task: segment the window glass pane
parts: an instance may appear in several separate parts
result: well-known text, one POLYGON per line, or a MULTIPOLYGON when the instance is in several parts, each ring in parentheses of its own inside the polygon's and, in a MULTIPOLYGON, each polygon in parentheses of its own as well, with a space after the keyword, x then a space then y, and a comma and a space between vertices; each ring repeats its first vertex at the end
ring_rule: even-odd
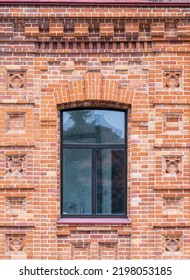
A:
POLYGON ((74 111, 68 111, 63 113, 63 143, 101 143, 120 144, 124 144, 125 135, 124 122, 124 112, 107 110, 76 110, 74 111))
POLYGON ((97 210, 97 214, 124 214, 125 189, 124 180, 124 157, 125 155, 124 150, 103 149, 99 149, 97 152, 97 186, 96 192, 97 210))
POLYGON ((79 215, 86 214, 91 214, 92 212, 91 208, 92 184, 92 180, 91 176, 92 172, 92 167, 91 150, 85 149, 63 149, 63 214, 81 214, 79 215))

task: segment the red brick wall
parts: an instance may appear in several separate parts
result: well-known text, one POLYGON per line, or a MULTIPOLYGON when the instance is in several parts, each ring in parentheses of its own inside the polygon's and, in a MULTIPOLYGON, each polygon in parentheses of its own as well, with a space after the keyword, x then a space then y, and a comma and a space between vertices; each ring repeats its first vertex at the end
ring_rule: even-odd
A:
POLYGON ((164 258, 186 259, 190 257, 190 177, 189 151, 190 143, 190 100, 189 65, 190 35, 189 10, 185 7, 143 6, 72 6, 64 5, 52 6, 2 5, 0 12, 0 186, 0 259, 131 259, 164 258), (60 219, 60 109, 94 106, 108 108, 122 108, 128 110, 128 160, 127 169, 128 215, 125 219, 95 220, 60 219))

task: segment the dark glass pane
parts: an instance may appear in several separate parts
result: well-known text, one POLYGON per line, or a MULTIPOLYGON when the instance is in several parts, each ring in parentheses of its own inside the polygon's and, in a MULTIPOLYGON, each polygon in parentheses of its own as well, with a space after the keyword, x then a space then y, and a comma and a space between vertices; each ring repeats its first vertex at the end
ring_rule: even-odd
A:
POLYGON ((124 150, 99 149, 97 152, 97 186, 96 192, 97 210, 97 214, 124 214, 125 193, 124 174, 124 159, 125 155, 124 150))
POLYGON ((63 113, 63 143, 80 143, 78 144, 87 143, 99 143, 120 144, 124 144, 125 135, 124 130, 125 132, 124 112, 117 111, 99 110, 76 110, 72 111, 68 111, 63 113))
POLYGON ((92 180, 91 175, 92 171, 92 167, 91 150, 85 149, 63 149, 63 214, 78 214, 83 215, 88 214, 92 214, 91 206, 92 188, 92 180))

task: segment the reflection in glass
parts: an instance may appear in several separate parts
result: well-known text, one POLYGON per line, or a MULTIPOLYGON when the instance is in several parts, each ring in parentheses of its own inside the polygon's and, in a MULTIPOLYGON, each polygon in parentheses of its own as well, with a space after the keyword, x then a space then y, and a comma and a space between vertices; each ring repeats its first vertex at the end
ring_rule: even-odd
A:
POLYGON ((86 214, 91 214, 91 188, 92 190, 91 181, 91 174, 92 170, 91 161, 92 163, 91 156, 91 150, 85 149, 63 149, 63 210, 64 214, 81 214, 79 215, 86 214))
POLYGON ((125 134, 124 131, 124 113, 119 111, 93 110, 75 110, 71 111, 63 112, 63 143, 99 143, 120 144, 124 143, 125 134))
POLYGON ((124 214, 124 150, 99 149, 97 152, 97 191, 96 195, 97 203, 97 214, 124 214))

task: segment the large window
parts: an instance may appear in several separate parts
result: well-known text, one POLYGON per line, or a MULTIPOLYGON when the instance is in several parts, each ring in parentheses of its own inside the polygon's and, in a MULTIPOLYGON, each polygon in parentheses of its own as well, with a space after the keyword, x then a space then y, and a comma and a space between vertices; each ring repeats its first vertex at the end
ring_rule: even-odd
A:
POLYGON ((126 215, 126 125, 126 115, 124 111, 93 109, 84 109, 80 110, 75 110, 63 111, 61 115, 62 139, 61 141, 62 159, 62 216, 122 216, 126 215))

